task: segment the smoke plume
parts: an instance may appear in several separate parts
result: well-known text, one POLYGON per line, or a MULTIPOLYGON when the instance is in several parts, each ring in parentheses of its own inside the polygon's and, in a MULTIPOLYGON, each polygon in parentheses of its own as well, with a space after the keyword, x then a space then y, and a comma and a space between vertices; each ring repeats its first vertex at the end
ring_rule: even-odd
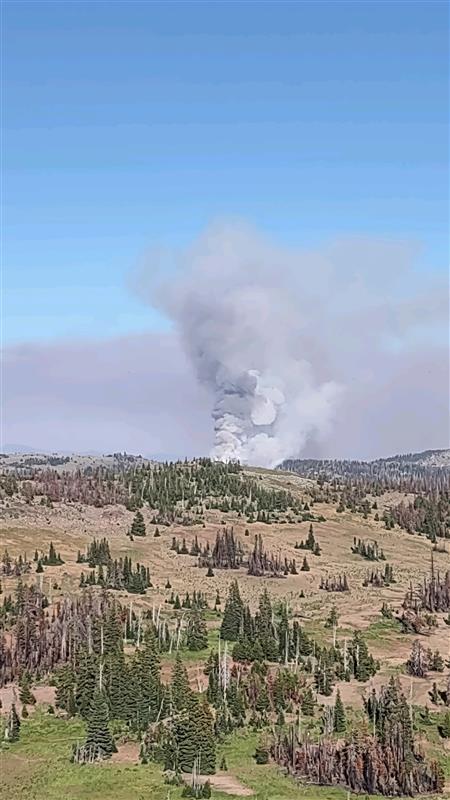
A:
POLYGON ((337 242, 316 252, 295 251, 275 246, 254 231, 239 225, 211 227, 192 248, 176 257, 176 266, 157 288, 153 282, 150 298, 171 318, 200 381, 211 391, 215 438, 211 455, 215 458, 271 467, 288 457, 300 454, 308 442, 320 443, 329 435, 338 412, 360 389, 373 381, 384 360, 403 350, 422 327, 429 329, 449 314, 438 290, 431 286, 424 298, 411 268, 415 249, 408 245, 358 239, 337 242))
POLYGON ((246 230, 234 227, 209 230, 195 248, 182 258, 176 278, 164 286, 159 296, 164 308, 174 321, 199 378, 212 391, 215 440, 211 456, 221 460, 238 459, 244 463, 274 466, 290 454, 301 451, 308 437, 326 430, 330 424, 339 388, 335 381, 319 381, 302 347, 302 315, 291 292, 292 285, 281 278, 278 254, 246 230))
POLYGON ((210 228, 195 246, 166 260, 161 253, 147 257, 135 288, 146 301, 160 306, 173 321, 172 328, 112 339, 22 343, 6 348, 3 354, 4 386, 4 445, 15 442, 40 451, 128 451, 165 459, 205 454, 212 446, 215 457, 236 456, 251 463, 272 465, 284 457, 369 458, 449 446, 448 288, 446 275, 416 267, 418 248, 410 243, 362 237, 342 239, 309 251, 283 248, 238 225, 210 228), (156 281, 155 271, 162 260, 165 281, 156 281))

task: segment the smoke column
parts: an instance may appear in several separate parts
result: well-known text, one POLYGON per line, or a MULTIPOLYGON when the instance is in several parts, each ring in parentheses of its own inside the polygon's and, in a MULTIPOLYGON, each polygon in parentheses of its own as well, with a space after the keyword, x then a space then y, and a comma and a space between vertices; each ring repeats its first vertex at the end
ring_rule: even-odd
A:
POLYGON ((244 228, 221 228, 209 230, 195 247, 183 257, 177 277, 159 292, 160 302, 175 324, 199 378, 212 392, 215 439, 211 457, 221 460, 239 459, 243 463, 273 467, 289 456, 300 452, 309 436, 327 433, 341 388, 333 381, 319 381, 304 353, 302 342, 305 323, 290 271, 286 272, 286 263, 280 263, 280 252, 244 228))

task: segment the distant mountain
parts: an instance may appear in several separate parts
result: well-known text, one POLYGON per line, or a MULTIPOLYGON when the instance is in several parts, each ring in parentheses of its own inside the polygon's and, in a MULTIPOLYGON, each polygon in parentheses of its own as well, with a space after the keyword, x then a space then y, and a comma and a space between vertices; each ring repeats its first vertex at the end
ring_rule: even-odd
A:
POLYGON ((450 466, 450 449, 436 449, 434 450, 427 450, 422 452, 396 455, 383 459, 379 459, 370 463, 390 463, 394 462, 400 464, 414 464, 419 466, 444 467, 450 466))
POLYGON ((349 480, 377 480, 392 488, 400 483, 404 484, 405 479, 411 480, 418 479, 423 481, 425 486, 440 486, 440 475, 447 481, 450 474, 450 449, 435 449, 421 452, 395 455, 387 458, 368 461, 329 459, 287 459, 277 469, 290 471, 307 478, 330 480, 337 478, 349 480))
POLYGON ((121 471, 125 470, 134 465, 138 466, 146 463, 150 463, 150 459, 125 453, 99 454, 51 453, 34 452, 28 448, 26 452, 15 450, 14 452, 0 453, 0 468, 5 470, 21 470, 37 468, 53 468, 59 470, 73 470, 78 469, 82 470, 91 469, 102 466, 121 471))
POLYGON ((13 444, 5 443, 0 449, 2 453, 7 454, 36 454, 37 450, 28 445, 13 444))

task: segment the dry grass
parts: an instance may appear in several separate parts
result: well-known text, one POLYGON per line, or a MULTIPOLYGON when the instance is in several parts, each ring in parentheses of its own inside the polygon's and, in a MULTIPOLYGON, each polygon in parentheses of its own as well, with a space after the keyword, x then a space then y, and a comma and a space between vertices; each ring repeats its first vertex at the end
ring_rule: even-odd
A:
MULTIPOLYGON (((171 593, 164 586, 169 577, 174 592, 183 595, 194 590, 205 592, 212 604, 218 590, 224 601, 230 581, 237 577, 243 597, 254 607, 262 588, 266 586, 273 598, 287 600, 292 614, 297 615, 310 631, 320 639, 329 637, 323 624, 332 606, 336 605, 340 618, 341 635, 351 635, 351 629, 367 630, 372 653, 383 662, 381 676, 384 680, 405 662, 414 637, 400 634, 395 626, 380 626, 380 607, 385 601, 398 609, 411 582, 417 585, 429 569, 431 544, 423 537, 409 535, 400 529, 386 531, 382 523, 347 512, 339 514, 329 505, 315 505, 313 511, 326 517, 326 522, 312 524, 322 551, 320 558, 307 553, 311 571, 282 579, 262 579, 248 576, 243 569, 238 572, 216 571, 214 578, 206 578, 204 569, 198 569, 194 557, 178 555, 169 549, 173 536, 186 539, 188 546, 196 534, 201 544, 214 542, 217 530, 224 524, 232 525, 247 549, 251 548, 255 534, 262 533, 266 550, 296 559, 299 569, 305 551, 294 550, 295 542, 307 537, 309 524, 247 524, 235 515, 211 511, 204 526, 160 528, 161 537, 154 538, 151 511, 143 510, 148 536, 131 542, 126 535, 133 517, 132 513, 119 506, 100 509, 78 505, 57 505, 52 509, 15 502, 3 507, 2 543, 13 556, 25 552, 31 557, 35 549, 46 550, 51 540, 66 562, 63 566, 46 568, 42 581, 46 590, 56 580, 61 588, 53 593, 54 599, 59 594, 78 591, 79 577, 83 567, 75 562, 78 549, 84 551, 92 537, 108 537, 113 558, 128 555, 150 567, 153 586, 144 597, 131 596, 124 592, 116 594, 123 602, 150 607, 164 602, 171 593), (377 539, 394 571, 397 584, 381 589, 361 586, 365 575, 374 564, 350 552, 354 537, 377 539), (352 591, 344 594, 324 592, 318 589, 320 577, 346 572, 352 591), (250 536, 244 537, 245 528, 249 528, 250 536), (299 596, 303 589, 305 599, 299 596)), ((302 496, 307 481, 294 475, 259 470, 252 473, 266 485, 289 489, 294 495, 302 496)), ((449 629, 441 619, 438 629, 426 641, 425 645, 449 655, 449 629)), ((441 570, 450 568, 449 553, 437 553, 434 560, 441 570)), ((424 703, 433 679, 431 675, 429 681, 421 681, 421 689, 415 701, 424 703)), ((358 688, 345 686, 345 700, 358 702, 358 688)), ((387 494, 377 504, 382 507, 400 499, 387 494)), ((12 590, 15 580, 5 580, 5 591, 12 590)))

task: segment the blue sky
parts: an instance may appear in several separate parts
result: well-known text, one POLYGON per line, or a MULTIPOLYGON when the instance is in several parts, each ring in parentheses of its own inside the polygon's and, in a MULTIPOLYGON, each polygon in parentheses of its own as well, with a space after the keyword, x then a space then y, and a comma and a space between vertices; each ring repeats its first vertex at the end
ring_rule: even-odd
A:
POLYGON ((418 241, 423 247, 420 270, 447 270, 448 158, 448 10, 445 2, 361 2, 254 3, 12 2, 4 3, 4 224, 5 343, 114 336, 164 327, 164 319, 139 301, 128 288, 128 277, 147 247, 186 245, 214 218, 242 218, 286 244, 314 245, 349 232, 418 241))

